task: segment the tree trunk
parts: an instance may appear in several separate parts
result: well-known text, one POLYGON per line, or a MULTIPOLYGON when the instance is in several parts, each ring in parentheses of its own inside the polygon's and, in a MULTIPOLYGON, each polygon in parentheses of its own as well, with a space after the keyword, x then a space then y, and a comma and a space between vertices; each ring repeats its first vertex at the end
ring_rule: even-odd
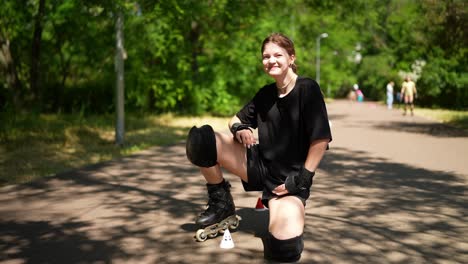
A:
POLYGON ((115 143, 120 146, 123 146, 124 142, 124 103, 124 60, 126 57, 124 47, 123 24, 123 17, 122 13, 118 10, 116 21, 116 53, 115 60, 116 82, 116 118, 115 139, 115 143))
POLYGON ((32 46, 31 66, 30 71, 30 79, 31 99, 33 100, 33 104, 40 104, 40 91, 39 80, 40 58, 41 47, 42 29, 42 21, 44 14, 45 0, 40 0, 39 3, 38 12, 35 17, 35 22, 32 46))
POLYGON ((20 95, 22 86, 18 77, 16 66, 11 53, 10 44, 9 38, 5 36, 5 37, 0 34, 0 53, 1 51, 0 63, 6 76, 7 88, 11 90, 11 97, 7 99, 11 101, 14 109, 19 110, 22 106, 21 98, 20 95))
POLYGON ((199 70, 198 61, 198 56, 200 52, 200 45, 199 41, 200 33, 200 28, 199 24, 195 21, 192 21, 191 29, 189 38, 191 43, 192 51, 191 53, 192 57, 192 64, 191 62, 192 73, 194 77, 194 82, 198 81, 198 74, 199 70))

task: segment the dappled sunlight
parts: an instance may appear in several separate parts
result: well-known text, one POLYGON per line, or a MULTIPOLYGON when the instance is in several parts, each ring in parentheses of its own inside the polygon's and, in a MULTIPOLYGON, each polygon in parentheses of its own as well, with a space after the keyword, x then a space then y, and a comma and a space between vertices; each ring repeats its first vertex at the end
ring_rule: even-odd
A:
MULTIPOLYGON (((62 263, 67 255, 66 263, 263 263, 263 246, 261 238, 268 232, 268 211, 258 212, 254 210, 260 192, 245 193, 237 177, 224 171, 226 179, 230 181, 238 215, 242 217, 239 228, 231 234, 236 248, 229 250, 219 250, 220 236, 202 243, 195 242, 194 235, 197 228, 193 220, 206 206, 207 198, 205 182, 199 170, 186 159, 184 138, 176 135, 190 129, 189 125, 167 125, 159 128, 134 127, 133 132, 142 133, 132 140, 166 134, 175 135, 178 143, 155 146, 128 156, 115 157, 111 160, 20 185, 11 185, 0 188, 0 249, 0 260, 16 260, 28 263, 45 262, 45 257, 51 263, 62 263)), ((393 156, 379 147, 391 148, 382 139, 409 137, 411 142, 442 142, 460 145, 461 138, 436 137, 411 131, 400 131, 375 127, 385 123, 384 119, 366 123, 372 117, 367 112, 357 117, 351 117, 335 105, 329 108, 335 137, 316 174, 311 194, 306 206, 305 249, 300 263, 463 263, 468 245, 466 238, 467 177, 462 168, 425 162, 421 167, 402 156, 400 147, 396 146, 398 155, 393 156), (356 135, 365 136, 363 141, 352 142, 356 135)), ((77 136, 76 140, 85 151, 87 141, 77 136)), ((190 124, 202 125, 206 120, 189 120, 190 124)), ((351 111, 367 110, 364 105, 351 111)), ((419 147, 417 158, 423 158, 419 147)), ((388 117, 401 118, 388 113, 388 117)), ((438 146, 431 144, 431 150, 438 146)))
MULTIPOLYGON (((0 191, 1 215, 1 225, 10 226, 10 232, 15 234, 9 243, 40 240, 36 233, 21 233, 22 225, 18 223, 20 218, 27 225, 41 219, 50 231, 44 231, 50 238, 44 241, 43 247, 62 241, 53 232, 54 228, 60 230, 70 223, 78 223, 75 228, 66 231, 69 235, 61 238, 69 244, 75 244, 76 248, 62 248, 61 252, 46 251, 50 259, 59 259, 68 252, 73 256, 75 251, 94 252, 102 247, 104 256, 89 255, 86 260, 91 262, 100 260, 121 263, 128 261, 151 263, 155 260, 165 263, 189 263, 210 259, 217 262, 223 252, 212 253, 213 242, 218 248, 218 241, 214 240, 203 243, 196 243, 193 237, 196 227, 186 228, 206 204, 206 192, 202 178, 197 169, 186 160, 184 145, 156 147, 151 151, 144 151, 132 156, 85 168, 77 172, 60 174, 53 178, 41 180, 25 185, 5 187, 0 191), (6 193, 14 193, 21 196, 22 200, 16 199, 6 193)), ((225 259, 235 260, 241 254, 248 256, 257 255, 260 260, 262 255, 261 241, 258 248, 254 249, 244 246, 238 239, 239 247, 225 259)), ((32 261, 41 260, 38 256, 29 253, 29 247, 17 244, 14 248, 6 252, 15 252, 6 256, 32 261)), ((240 192, 239 183, 232 179, 236 192, 240 192)), ((72 256, 69 263, 77 263, 72 256)), ((251 263, 239 261, 237 263, 251 263)))
POLYGON ((16 261, 19 263, 92 263, 100 262, 108 264, 109 254, 116 258, 125 258, 129 256, 111 241, 104 240, 100 239, 94 240, 90 238, 79 230, 85 228, 90 224, 85 222, 70 221, 66 223, 54 223, 50 221, 32 220, 30 221, 9 221, 0 223, 0 249, 2 253, 0 256, 0 261, 16 261))
POLYGON ((343 148, 335 148, 326 155, 322 165, 324 175, 320 174, 314 184, 312 195, 307 213, 307 237, 309 237, 307 250, 316 261, 322 263, 332 263, 334 259, 340 259, 346 263, 380 263, 384 260, 389 263, 397 262, 416 263, 439 262, 450 260, 461 263, 464 250, 468 247, 463 234, 466 221, 466 180, 463 176, 441 171, 432 171, 393 162, 385 159, 379 160, 364 152, 359 153, 343 148))
MULTIPOLYGON (((115 133, 111 118, 105 116, 99 117, 80 118, 73 116, 48 114, 50 115, 42 115, 37 119, 26 117, 16 122, 20 122, 15 129, 11 130, 2 143, 0 151, 5 151, 0 164, 0 184, 29 182, 34 179, 51 175, 70 169, 113 159, 132 154, 156 145, 168 145, 180 142, 185 138, 190 126, 196 122, 210 122, 209 118, 195 118, 192 123, 190 118, 176 117, 172 115, 150 116, 128 116, 124 147, 119 147, 114 144, 115 133)), ((221 123, 222 118, 212 118, 221 123)))
MULTIPOLYGON (((197 169, 186 160, 184 143, 176 145, 155 147, 150 150, 54 177, 24 185, 4 187, 0 191, 1 225, 8 228, 0 235, 7 258, 17 258, 35 262, 43 257, 31 252, 30 244, 36 244, 49 254, 49 259, 60 259, 68 254, 72 263, 78 263, 78 255, 89 251, 85 260, 117 263, 134 262, 189 263, 210 261, 218 263, 262 263, 263 249, 261 238, 267 233, 268 211, 256 212, 254 208, 259 193, 245 193, 236 177, 227 173, 226 177, 232 183, 237 212, 242 218, 240 228, 232 234, 236 247, 229 251, 218 251, 220 237, 199 244, 192 238, 197 228, 193 223, 195 217, 206 205, 206 192, 203 180, 197 169), (21 230, 31 228, 43 227, 42 231, 28 233, 21 230), (50 246, 61 243, 61 251, 52 250, 50 246), (57 236, 58 229, 65 235, 57 236), (93 254, 100 250, 103 254, 93 254)), ((465 179, 460 175, 414 167, 377 157, 363 151, 355 152, 345 148, 336 147, 328 152, 319 170, 306 208, 305 249, 301 263, 385 263, 404 262, 415 263, 442 262, 446 260, 460 261, 467 244, 463 235, 466 220, 465 211, 467 202, 465 179)))
POLYGON ((199 127, 206 124, 210 124, 215 130, 219 131, 223 131, 228 130, 228 122, 230 121, 230 117, 228 118, 206 116, 204 117, 180 117, 176 119, 173 119, 167 123, 171 126, 180 127, 184 127, 188 124, 190 124, 190 127, 195 126, 199 127))
POLYGON ((419 134, 426 134, 431 136, 440 137, 468 137, 468 131, 462 129, 451 127, 447 125, 438 123, 429 123, 423 124, 417 123, 403 122, 388 122, 384 124, 379 124, 375 125, 376 128, 384 130, 392 130, 402 132, 409 132, 419 134))

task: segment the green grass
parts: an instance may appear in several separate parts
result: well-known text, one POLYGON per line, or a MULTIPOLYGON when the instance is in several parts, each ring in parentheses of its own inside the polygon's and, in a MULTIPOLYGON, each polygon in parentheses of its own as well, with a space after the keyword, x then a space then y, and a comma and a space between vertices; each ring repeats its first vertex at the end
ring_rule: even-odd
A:
MULTIPOLYGON (((415 114, 423 117, 461 129, 468 130, 468 111, 452 110, 445 109, 425 108, 415 106, 415 114)), ((395 104, 393 107, 403 109, 403 104, 399 105, 395 104)), ((387 102, 383 101, 379 101, 378 103, 385 106, 387 102)))
POLYGON ((168 145, 182 142, 191 126, 210 123, 217 129, 227 129, 228 118, 200 117, 178 117, 168 114, 160 116, 149 116, 127 115, 125 122, 125 144, 122 148, 114 145, 114 116, 94 116, 83 118, 76 115, 21 115, 14 118, 2 118, 2 125, 0 129, 0 185, 5 185, 29 182, 35 179, 50 176, 60 172, 128 155, 158 145, 168 145))
POLYGON ((438 109, 416 108, 415 113, 430 119, 453 126, 459 128, 464 129, 468 129, 468 111, 461 111, 438 109))
MULTIPOLYGON (((125 124, 125 147, 119 147, 114 144, 114 125, 115 117, 111 115, 101 116, 81 117, 77 115, 18 115, 14 118, 1 117, 0 136, 0 185, 23 183, 31 181, 35 179, 54 175, 60 172, 128 155, 155 146, 175 144, 184 141, 188 130, 194 125, 198 126, 209 123, 217 130, 227 130, 227 125, 229 118, 209 117, 182 117, 169 114, 159 116, 137 115, 127 114, 125 124)), ((463 129, 468 129, 468 111, 458 111, 417 108, 416 114, 463 129)))

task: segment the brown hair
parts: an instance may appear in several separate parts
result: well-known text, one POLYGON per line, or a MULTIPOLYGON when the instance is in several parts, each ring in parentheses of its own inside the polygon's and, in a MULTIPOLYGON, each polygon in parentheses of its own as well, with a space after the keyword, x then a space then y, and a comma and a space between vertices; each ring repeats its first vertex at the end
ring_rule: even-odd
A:
MULTIPOLYGON (((291 39, 280 33, 274 33, 265 38, 262 44, 261 51, 262 55, 263 54, 266 44, 271 43, 273 43, 285 49, 290 57, 292 55, 296 56, 295 55, 295 51, 294 44, 291 39)), ((295 73, 297 72, 297 64, 296 66, 293 62, 290 66, 295 73)))

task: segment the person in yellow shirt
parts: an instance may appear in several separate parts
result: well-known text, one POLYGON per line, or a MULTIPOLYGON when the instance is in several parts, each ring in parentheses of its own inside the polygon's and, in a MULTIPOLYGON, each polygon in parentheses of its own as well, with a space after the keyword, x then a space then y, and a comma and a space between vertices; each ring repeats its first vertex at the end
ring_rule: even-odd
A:
POLYGON ((412 81, 410 77, 406 77, 405 81, 402 84, 402 86, 401 93, 404 99, 405 106, 404 107, 404 111, 403 115, 406 115, 408 106, 410 107, 411 115, 415 114, 414 113, 414 105, 413 101, 417 96, 417 91, 415 83, 412 81))

